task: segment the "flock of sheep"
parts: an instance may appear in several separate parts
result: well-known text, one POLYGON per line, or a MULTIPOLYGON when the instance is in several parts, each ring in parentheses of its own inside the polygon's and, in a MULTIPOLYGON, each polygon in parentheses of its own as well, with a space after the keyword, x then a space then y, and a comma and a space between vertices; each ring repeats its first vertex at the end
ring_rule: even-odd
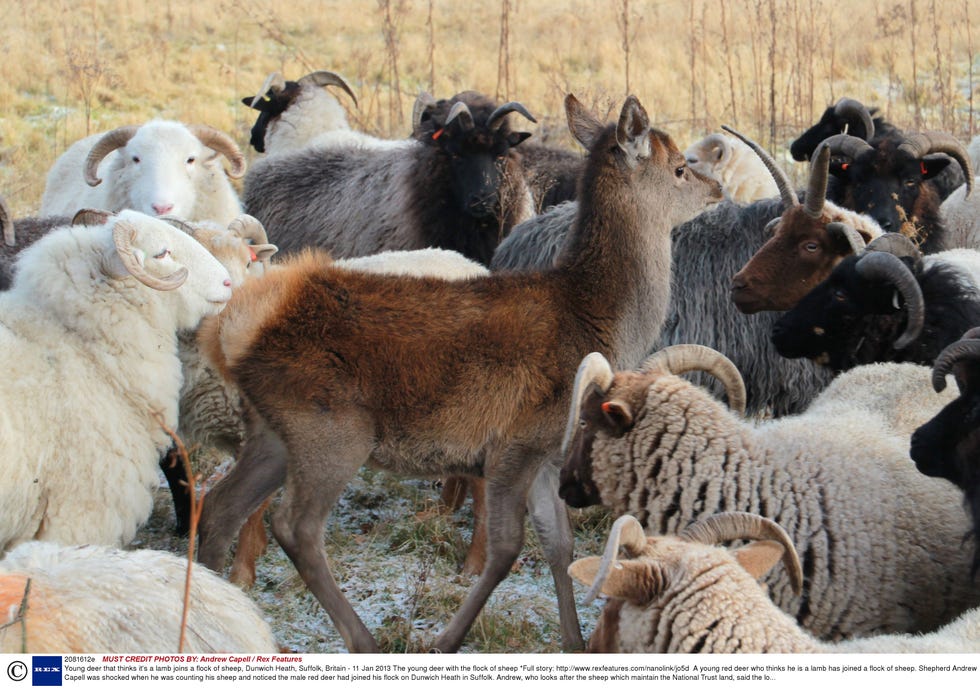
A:
POLYGON ((681 151, 631 95, 611 124, 602 123, 571 94, 565 100, 568 128, 586 154, 540 145, 511 123, 536 121, 528 107, 467 91, 446 99, 420 94, 406 139, 384 140, 353 130, 331 87, 357 98, 339 74, 320 70, 293 82, 275 72, 244 104, 258 112, 250 143, 258 154, 250 166, 232 138, 210 127, 157 120, 92 136, 73 145, 53 164, 37 217, 14 220, 2 211, 0 343, 8 360, 2 376, 0 514, 0 649, 6 652, 173 652, 179 640, 186 561, 164 552, 126 550, 149 514, 162 471, 171 487, 178 529, 186 534, 192 511, 173 436, 234 455, 236 464, 205 497, 183 650, 197 652, 276 652, 277 641, 246 593, 266 538, 263 513, 277 491, 282 495, 270 518, 273 534, 352 652, 378 652, 378 643, 337 584, 322 546, 325 521, 349 482, 364 465, 443 481, 445 494, 473 491, 475 525, 465 570, 479 575, 431 649, 455 652, 523 548, 528 513, 553 575, 564 651, 618 652, 980 652, 977 528, 980 524, 980 478, 973 476, 980 410, 980 254, 971 152, 949 134, 905 132, 853 99, 841 100, 791 146, 794 158, 811 161, 809 182, 799 191, 773 158, 749 138, 727 128, 681 151), (603 506, 618 517, 603 557, 575 560, 567 507, 603 506), (579 625, 573 577, 608 599, 588 646, 579 625), (221 577, 237 537, 230 582, 221 577))

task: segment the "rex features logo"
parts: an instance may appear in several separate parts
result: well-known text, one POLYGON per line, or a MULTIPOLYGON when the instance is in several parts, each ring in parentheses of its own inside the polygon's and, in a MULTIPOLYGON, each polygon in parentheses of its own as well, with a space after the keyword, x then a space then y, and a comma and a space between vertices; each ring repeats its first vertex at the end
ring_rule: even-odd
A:
POLYGON ((32 659, 32 686, 62 686, 62 656, 34 656, 32 659))

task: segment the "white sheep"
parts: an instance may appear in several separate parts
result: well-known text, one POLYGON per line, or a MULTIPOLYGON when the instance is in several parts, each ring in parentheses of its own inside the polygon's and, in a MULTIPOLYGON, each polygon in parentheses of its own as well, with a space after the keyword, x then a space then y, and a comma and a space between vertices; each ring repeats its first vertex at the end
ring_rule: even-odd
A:
POLYGON ((980 653, 980 608, 967 611, 959 619, 930 634, 894 634, 829 643, 818 640, 799 626, 795 619, 773 603, 758 580, 782 559, 798 590, 803 571, 789 535, 774 521, 738 511, 715 515, 693 524, 678 536, 647 537, 637 519, 626 514, 615 521, 603 558, 579 559, 569 567, 572 577, 609 596, 588 646, 594 652, 684 653, 980 653), (717 546, 740 538, 754 542, 732 550, 717 546))
POLYGON ((747 145, 740 140, 724 133, 713 133, 690 146, 684 154, 691 168, 720 182, 727 197, 739 203, 750 203, 758 199, 779 197, 779 190, 772 176, 763 163, 747 145))
POLYGON ((408 139, 395 140, 378 138, 351 128, 344 109, 336 98, 324 88, 331 86, 340 87, 357 104, 355 95, 344 79, 334 72, 319 70, 304 76, 295 81, 288 81, 278 72, 271 73, 255 96, 243 97, 242 102, 260 113, 251 130, 250 143, 258 153, 278 155, 312 146, 379 149, 400 148, 410 145, 414 142, 408 139))
MULTIPOLYGON (((21 544, 0 560, 0 653, 175 653, 179 646, 187 568, 187 560, 166 552, 147 550, 126 551, 94 545, 68 546, 36 541, 21 544)), ((279 651, 271 630, 258 608, 245 594, 203 566, 192 565, 189 606, 183 651, 191 653, 274 653, 279 651)))
POLYGON ((90 136, 76 142, 58 158, 48 174, 39 215, 73 215, 80 207, 114 211, 133 209, 152 216, 169 215, 188 220, 210 220, 225 226, 243 211, 238 196, 228 179, 241 177, 246 169, 244 156, 229 136, 211 127, 163 120, 152 120, 140 126, 129 126, 90 136), (226 177, 220 158, 222 154, 232 166, 226 177))
POLYGON ((53 540, 66 544, 126 545, 149 515, 158 481, 158 459, 171 441, 164 427, 175 428, 182 371, 177 349, 177 332, 196 326, 204 316, 217 314, 231 297, 231 281, 226 269, 193 238, 160 220, 132 211, 123 211, 102 225, 65 227, 54 230, 20 254, 13 286, 0 295, 0 347, 9 360, 0 378, 0 395, 5 406, 0 412, 0 453, 6 466, 0 486, 0 551, 27 539, 53 540))
MULTIPOLYGON (((771 517, 787 530, 806 563, 806 577, 802 599, 792 594, 784 577, 773 579, 773 600, 821 640, 886 632, 931 631, 980 601, 980 589, 970 579, 971 550, 961 542, 971 523, 958 503, 960 494, 950 483, 920 475, 909 457, 910 430, 937 412, 953 395, 930 395, 930 369, 910 364, 871 364, 841 375, 804 414, 754 424, 740 418, 703 390, 673 374, 705 367, 700 357, 688 357, 689 348, 672 347, 652 357, 642 371, 613 373, 598 354, 583 361, 575 393, 582 407, 570 410, 567 443, 572 444, 562 471, 561 494, 573 506, 603 503, 614 515, 633 514, 654 534, 676 533, 701 516, 718 511, 746 511, 771 517)), ((722 380, 739 395, 742 383, 734 366, 714 351, 697 347, 725 368, 722 380)))

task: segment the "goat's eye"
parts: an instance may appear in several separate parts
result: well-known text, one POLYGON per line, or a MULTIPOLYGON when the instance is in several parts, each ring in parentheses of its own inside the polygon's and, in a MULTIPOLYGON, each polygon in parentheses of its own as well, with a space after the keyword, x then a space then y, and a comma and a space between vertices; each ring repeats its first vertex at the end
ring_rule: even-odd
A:
POLYGON ((171 251, 169 249, 165 249, 153 256, 155 260, 156 259, 163 259, 170 255, 171 251))
POLYGON ((806 252, 813 253, 817 252, 819 250, 819 246, 816 242, 810 241, 812 242, 808 242, 804 245, 804 249, 806 252))
POLYGON ((908 188, 913 188, 917 186, 917 180, 913 179, 908 179, 904 181, 904 186, 908 188))
POLYGON ((847 300, 846 294, 842 291, 838 290, 833 293, 834 300, 839 302, 843 302, 847 300))

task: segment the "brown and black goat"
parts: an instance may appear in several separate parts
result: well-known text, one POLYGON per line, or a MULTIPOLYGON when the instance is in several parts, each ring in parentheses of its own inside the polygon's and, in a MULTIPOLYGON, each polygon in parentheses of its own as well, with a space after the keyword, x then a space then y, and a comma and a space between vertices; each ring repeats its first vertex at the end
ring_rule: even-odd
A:
POLYGON ((572 385, 582 355, 599 349, 618 366, 638 365, 663 324, 670 288, 670 230, 722 197, 719 185, 690 171, 670 136, 650 127, 647 114, 635 97, 626 99, 617 123, 605 127, 570 94, 565 103, 570 131, 590 153, 581 188, 580 210, 557 268, 542 272, 504 273, 463 281, 368 275, 332 266, 326 254, 309 251, 238 291, 217 322, 203 326, 201 336, 217 366, 241 389, 251 407, 246 442, 237 465, 207 496, 201 523, 200 560, 213 569, 222 568, 233 537, 245 517, 281 485, 286 489, 272 519, 273 533, 352 651, 377 652, 378 645, 334 580, 323 551, 323 524, 346 484, 364 463, 411 475, 480 474, 486 476, 489 552, 484 571, 433 646, 438 651, 456 651, 495 587, 505 578, 523 545, 523 519, 529 509, 556 583, 563 648, 571 650, 583 647, 567 566, 571 560, 572 539, 568 516, 553 484, 572 385))

